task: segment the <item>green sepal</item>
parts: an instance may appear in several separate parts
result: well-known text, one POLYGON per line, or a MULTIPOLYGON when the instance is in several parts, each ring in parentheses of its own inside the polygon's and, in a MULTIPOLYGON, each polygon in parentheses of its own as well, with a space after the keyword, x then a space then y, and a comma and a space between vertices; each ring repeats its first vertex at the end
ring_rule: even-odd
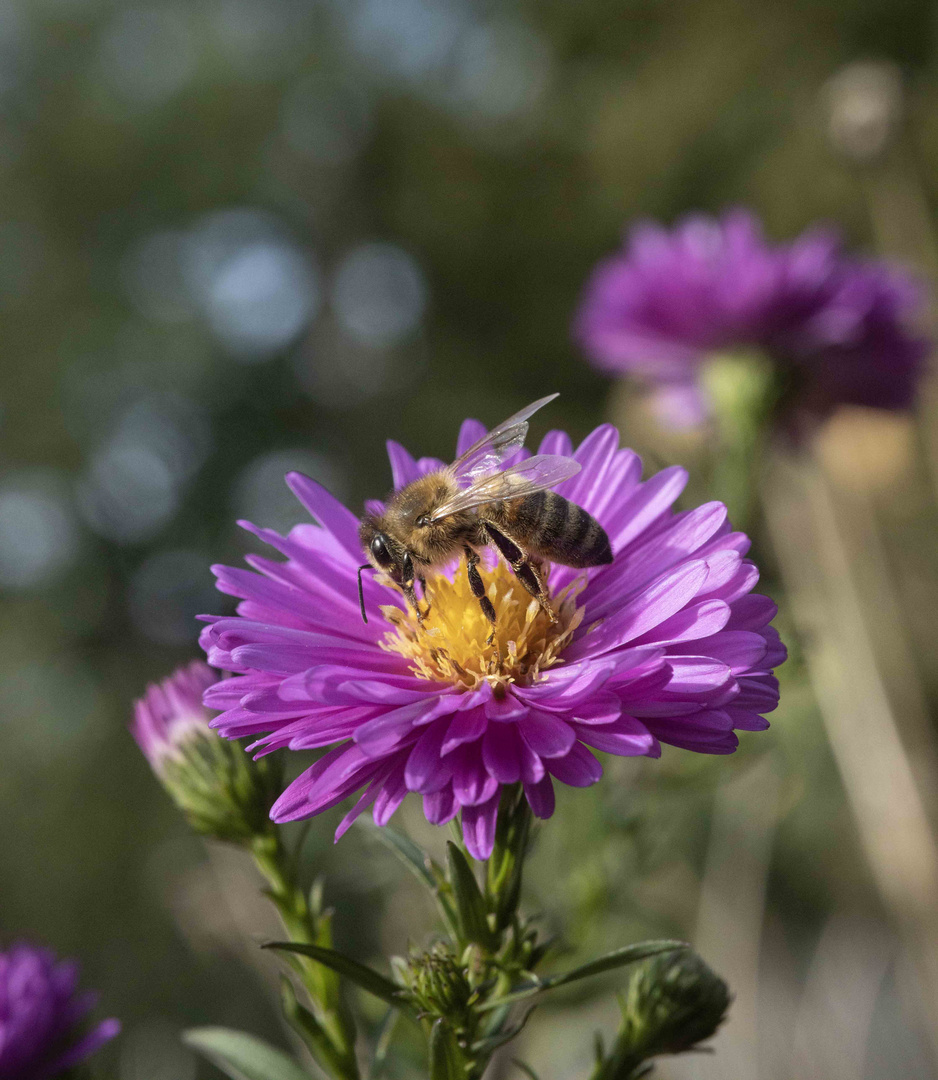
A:
POLYGON ((456 905, 460 944, 475 943, 490 951, 497 947, 497 940, 488 923, 486 904, 473 872, 460 848, 448 840, 447 845, 447 858, 450 881, 456 905))
POLYGON ((486 897, 495 916, 496 931, 504 931, 516 916, 520 898, 524 860, 528 848, 532 818, 530 808, 520 786, 504 788, 497 818, 495 839, 492 854, 486 864, 486 897))
POLYGON ((562 974, 539 980, 531 985, 519 988, 502 997, 479 1006, 480 1011, 497 1008, 567 984, 597 975, 609 970, 628 965, 652 956, 689 948, 687 943, 674 940, 662 940, 636 943, 613 951, 562 974))
POLYGON ((453 1032, 441 1018, 432 1025, 429 1041, 429 1080, 465 1080, 464 1071, 461 1066, 461 1057, 453 1032))
POLYGON ((407 1003, 402 997, 402 990, 384 976, 370 968, 335 950, 311 944, 291 942, 269 942, 262 948, 298 954, 309 957, 353 982, 363 989, 396 1008, 407 1009, 407 1003))
POLYGON ((287 1054, 251 1034, 221 1027, 204 1027, 189 1030, 182 1035, 183 1042, 206 1058, 233 1080, 312 1080, 311 1075, 302 1068, 287 1054))
POLYGON ((334 1044, 315 1016, 298 1001, 294 988, 288 979, 281 978, 281 1001, 284 1014, 293 1029, 304 1042, 314 1059, 328 1076, 349 1080, 358 1079, 359 1073, 354 1053, 343 1054, 334 1044))

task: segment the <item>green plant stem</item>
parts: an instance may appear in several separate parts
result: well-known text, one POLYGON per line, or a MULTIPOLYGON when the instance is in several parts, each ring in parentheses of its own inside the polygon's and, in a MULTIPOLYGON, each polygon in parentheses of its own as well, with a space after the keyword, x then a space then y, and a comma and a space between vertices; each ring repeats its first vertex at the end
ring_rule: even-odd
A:
MULTIPOLYGON (((289 939, 294 942, 332 947, 331 915, 314 909, 297 880, 296 862, 285 849, 278 830, 272 826, 269 831, 256 835, 250 843, 250 850, 258 867, 268 884, 267 894, 277 909, 289 939)), ((328 1055, 328 1062, 321 1062, 337 1080, 359 1080, 360 1076, 355 1055, 356 1026, 343 998, 338 975, 312 959, 293 955, 291 962, 309 997, 312 1015, 331 1051, 328 1055)))

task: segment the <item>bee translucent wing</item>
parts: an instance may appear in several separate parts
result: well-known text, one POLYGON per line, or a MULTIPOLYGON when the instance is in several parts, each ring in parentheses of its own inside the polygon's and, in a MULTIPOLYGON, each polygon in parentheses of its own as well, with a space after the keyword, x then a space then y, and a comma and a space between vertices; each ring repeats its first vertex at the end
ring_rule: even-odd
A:
POLYGON ((571 458, 558 455, 535 455, 504 470, 482 478, 458 493, 430 515, 430 521, 437 521, 448 516, 491 502, 502 501, 525 496, 551 488, 578 473, 581 467, 580 463, 571 458))
POLYGON ((449 467, 450 474, 457 483, 471 481, 478 477, 492 472, 523 445, 528 431, 527 421, 530 416, 559 395, 555 393, 534 402, 498 425, 475 443, 449 467))

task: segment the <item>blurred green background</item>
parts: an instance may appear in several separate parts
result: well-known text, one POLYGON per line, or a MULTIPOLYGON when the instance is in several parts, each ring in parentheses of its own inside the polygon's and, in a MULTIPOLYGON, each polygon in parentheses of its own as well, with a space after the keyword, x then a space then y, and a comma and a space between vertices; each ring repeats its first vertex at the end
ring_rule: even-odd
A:
MULTIPOLYGON (((314 476, 355 507, 390 486, 384 439, 448 459, 463 416, 494 423, 543 393, 563 395, 532 427, 564 426, 578 439, 609 414, 624 417, 650 465, 699 456, 698 445, 657 434, 637 404, 580 360, 567 329, 587 273, 633 218, 752 205, 775 238, 789 238, 819 218, 835 221, 855 245, 929 262, 917 217, 938 197, 938 12, 929 0, 658 0, 515 3, 496 0, 210 0, 116 4, 101 0, 5 0, 0 6, 0 733, 0 935, 26 936, 83 959, 86 979, 126 1031, 97 1061, 98 1073, 126 1080, 190 1080, 217 1075, 178 1046, 179 1029, 208 1022, 246 1027, 282 1043, 269 966, 253 946, 269 930, 249 869, 236 853, 207 849, 185 832, 126 731, 133 697, 196 653, 196 613, 231 610, 212 587, 211 562, 237 562, 254 543, 233 524, 240 517, 282 529, 301 517, 281 478, 292 467, 314 476), (905 127, 889 158, 856 167, 830 141, 831 79, 849 63, 891 61, 905 85, 905 127)), ((744 736, 741 753, 715 762, 672 751, 660 762, 615 762, 597 789, 565 792, 532 860, 530 900, 583 956, 651 932, 691 937, 740 995, 718 1057, 661 1067, 669 1077, 909 1080, 937 1075, 915 991, 903 974, 903 922, 871 871, 783 605, 782 628, 794 650, 770 733, 744 736)), ((929 413, 919 428, 836 419, 818 458, 836 486, 874 514, 883 561, 869 572, 890 597, 907 646, 888 672, 913 671, 923 723, 906 737, 917 765, 931 754, 929 708, 938 696, 934 501, 927 475, 929 413)), ((357 829, 333 849, 334 812, 315 823, 305 850, 337 910, 337 942, 366 959, 422 939, 426 926, 409 880, 357 829)), ((529 1026, 524 1053, 548 1080, 573 1080, 587 1068, 592 1028, 614 1024, 615 1002, 606 994, 557 1001, 529 1026)), ((769 593, 782 592, 770 535, 756 535, 769 593)), ((438 842, 409 807, 402 818, 423 841, 438 842)), ((421 1075, 402 1058, 396 1075, 421 1075)))

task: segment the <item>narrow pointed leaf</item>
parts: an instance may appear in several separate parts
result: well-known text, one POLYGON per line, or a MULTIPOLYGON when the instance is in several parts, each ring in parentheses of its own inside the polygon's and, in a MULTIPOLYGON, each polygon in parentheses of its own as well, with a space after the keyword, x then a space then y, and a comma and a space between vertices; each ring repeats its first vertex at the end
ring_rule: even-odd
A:
POLYGON ((445 893, 445 877, 439 865, 411 839, 388 826, 380 827, 369 823, 369 819, 364 817, 358 820, 368 829, 371 836, 387 847, 420 882, 430 889, 439 906, 442 917, 448 928, 455 935, 456 914, 450 899, 445 893))
POLYGON ((438 1019, 432 1026, 429 1044, 429 1080, 462 1080, 460 1067, 459 1054, 452 1031, 447 1027, 442 1019, 438 1019))
POLYGON ((286 1019, 305 1044, 316 1062, 328 1077, 358 1077, 358 1070, 353 1048, 345 1053, 335 1045, 314 1015, 298 1001, 293 986, 285 977, 281 979, 281 1004, 286 1019))
POLYGON ((636 943, 613 951, 561 975, 555 976, 542 981, 542 989, 550 989, 599 974, 655 955, 690 948, 687 943, 675 940, 661 940, 636 943))
POLYGON ((299 954, 309 957, 347 978, 363 989, 396 1008, 406 1008, 406 1002, 402 999, 400 989, 383 975, 343 954, 331 949, 311 944, 292 942, 273 942, 264 944, 263 948, 299 954))
POLYGON ((540 1079, 532 1067, 520 1059, 514 1058, 512 1060, 512 1064, 532 1080, 540 1080, 540 1079))
POLYGON ((431 858, 411 839, 388 826, 381 827, 368 823, 370 819, 363 817, 360 821, 374 839, 379 841, 398 857, 400 861, 428 887, 435 890, 440 882, 433 872, 435 868, 441 874, 431 858))
POLYGON ((494 947, 494 936, 488 924, 485 902, 473 872, 461 850, 451 842, 447 842, 447 852, 450 880, 455 900, 459 929, 465 942, 474 942, 488 948, 494 947))
POLYGON ((391 1007, 386 1014, 381 1026, 373 1057, 369 1080, 377 1080, 382 1072, 393 1038, 400 1015, 397 1009, 391 1007))
POLYGON ((311 1080, 311 1075, 303 1069, 284 1052, 256 1037, 247 1033, 221 1027, 204 1027, 189 1030, 182 1035, 184 1043, 201 1054, 233 1080, 311 1080))
POLYGON ((515 1038, 524 1028, 537 1005, 532 1005, 525 1013, 518 1023, 499 1033, 478 1041, 472 1045, 471 1050, 475 1053, 485 1055, 492 1053, 497 1049, 515 1038))
POLYGON ((534 995, 586 978, 663 953, 689 948, 687 943, 674 940, 662 940, 636 943, 613 951, 567 972, 541 980, 536 983, 522 987, 500 998, 488 1002, 478 1007, 480 1011, 486 1011, 529 998, 534 995))

